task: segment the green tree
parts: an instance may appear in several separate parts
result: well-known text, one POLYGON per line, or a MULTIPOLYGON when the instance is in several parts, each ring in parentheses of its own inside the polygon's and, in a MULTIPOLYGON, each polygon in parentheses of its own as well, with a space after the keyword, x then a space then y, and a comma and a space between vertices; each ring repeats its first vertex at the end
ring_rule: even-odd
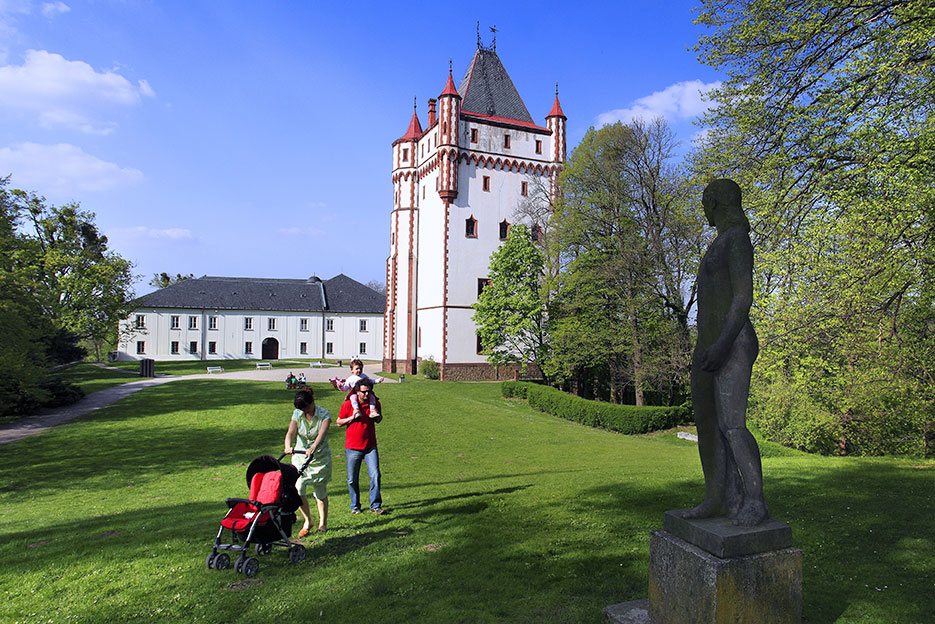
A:
POLYGON ((531 238, 529 229, 523 223, 511 226, 505 241, 491 256, 488 277, 490 281, 478 298, 473 318, 477 326, 482 347, 490 363, 496 365, 518 363, 524 371, 528 363, 536 364, 542 371, 548 352, 548 343, 545 328, 546 315, 542 292, 544 258, 541 251, 531 238))
POLYGON ((557 302, 549 311, 556 338, 555 374, 562 379, 574 378, 587 384, 578 367, 583 359, 570 352, 578 348, 597 356, 587 358, 589 375, 596 374, 609 384, 610 398, 616 402, 631 391, 637 405, 643 405, 647 389, 670 397, 686 386, 691 342, 689 318, 695 299, 695 272, 703 241, 702 220, 697 202, 687 202, 691 189, 683 172, 673 164, 676 140, 662 118, 647 122, 640 120, 590 130, 572 154, 561 177, 562 195, 556 204, 552 236, 562 267, 554 287, 557 302), (606 376, 596 373, 606 368, 606 376))
POLYGON ((155 273, 152 278, 148 283, 152 287, 159 289, 165 288, 175 283, 188 279, 193 279, 194 275, 190 273, 187 275, 183 275, 179 273, 173 276, 165 272, 155 273))
POLYGON ((935 260, 935 188, 930 181, 935 159, 935 4, 905 1, 835 2, 808 0, 705 0, 696 21, 711 28, 697 45, 701 60, 727 73, 728 79, 712 95, 720 104, 704 120, 711 129, 696 162, 700 177, 728 176, 742 185, 753 228, 757 276, 754 315, 763 348, 757 364, 753 412, 776 437, 797 431, 800 446, 834 439, 840 452, 901 452, 924 447, 924 430, 932 425, 935 393, 930 374, 935 357, 928 334, 935 317, 928 275, 935 260), (903 433, 894 433, 893 422, 902 423, 903 433))

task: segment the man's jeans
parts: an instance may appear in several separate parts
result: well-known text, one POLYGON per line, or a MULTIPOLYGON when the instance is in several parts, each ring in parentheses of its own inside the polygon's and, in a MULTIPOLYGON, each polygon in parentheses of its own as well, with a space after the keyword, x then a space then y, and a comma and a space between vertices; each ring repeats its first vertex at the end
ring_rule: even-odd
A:
POLYGON ((379 457, 377 447, 366 451, 349 449, 345 449, 348 481, 348 487, 350 498, 350 506, 352 510, 360 510, 359 480, 361 461, 366 462, 370 483, 369 490, 370 508, 374 509, 382 507, 382 500, 380 490, 380 480, 379 457))

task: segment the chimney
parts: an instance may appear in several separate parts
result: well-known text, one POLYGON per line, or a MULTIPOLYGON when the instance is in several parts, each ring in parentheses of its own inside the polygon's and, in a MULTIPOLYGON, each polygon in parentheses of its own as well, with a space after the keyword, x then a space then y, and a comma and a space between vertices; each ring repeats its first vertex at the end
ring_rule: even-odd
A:
POLYGON ((430 98, 428 102, 429 103, 428 122, 428 128, 435 124, 436 120, 436 98, 430 98))

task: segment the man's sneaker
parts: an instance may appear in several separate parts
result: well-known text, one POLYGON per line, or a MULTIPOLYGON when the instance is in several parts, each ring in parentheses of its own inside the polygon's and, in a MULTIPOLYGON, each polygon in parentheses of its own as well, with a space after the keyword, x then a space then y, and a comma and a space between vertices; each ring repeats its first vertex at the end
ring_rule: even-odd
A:
POLYGON ((352 515, 359 515, 361 512, 361 510, 359 509, 352 509, 351 512, 352 515))
POLYGON ((382 507, 371 508, 372 513, 379 515, 383 514, 385 511, 382 507))

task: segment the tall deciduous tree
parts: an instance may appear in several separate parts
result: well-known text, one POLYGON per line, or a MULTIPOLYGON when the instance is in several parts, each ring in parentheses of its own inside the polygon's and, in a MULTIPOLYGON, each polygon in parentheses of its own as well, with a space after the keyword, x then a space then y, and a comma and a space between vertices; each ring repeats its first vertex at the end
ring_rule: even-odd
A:
POLYGON ((697 204, 686 200, 692 195, 683 175, 673 164, 676 141, 663 119, 646 122, 638 119, 626 125, 619 123, 588 132, 571 157, 561 177, 562 195, 556 206, 552 236, 563 264, 556 288, 556 305, 550 311, 554 329, 562 335, 556 338, 556 375, 565 378, 581 376, 571 365, 580 361, 568 349, 598 341, 587 349, 603 356, 591 360, 590 370, 606 368, 612 401, 631 390, 638 405, 643 405, 647 388, 671 396, 674 387, 685 387, 691 338, 688 319, 695 300, 695 272, 702 244, 702 222, 697 204))
POLYGON ((192 273, 185 275, 178 273, 174 276, 165 272, 155 273, 148 284, 155 288, 162 289, 181 281, 195 278, 192 273))
POLYGON ((529 229, 523 223, 511 226, 505 241, 491 256, 488 278, 489 282, 478 297, 473 318, 478 327, 480 342, 489 362, 495 365, 518 363, 523 369, 531 362, 541 369, 548 352, 548 343, 545 327, 546 316, 542 293, 544 259, 541 250, 532 240, 529 229))
POLYGON ((935 188, 930 179, 935 166, 935 4, 907 0, 833 1, 803 0, 705 0, 697 21, 711 29, 699 42, 700 60, 726 72, 729 78, 712 95, 720 104, 704 120, 711 128, 697 162, 701 176, 732 176, 745 190, 745 205, 752 218, 757 270, 755 314, 763 348, 756 368, 762 396, 754 403, 778 437, 792 431, 790 414, 808 414, 798 445, 838 443, 843 451, 881 452, 903 450, 884 441, 908 437, 884 432, 894 421, 904 421, 917 450, 924 442, 923 430, 934 422, 935 392, 931 376, 935 354, 927 336, 935 319, 929 276, 935 263, 935 188), (783 386, 796 388, 787 402, 773 400, 783 386))

